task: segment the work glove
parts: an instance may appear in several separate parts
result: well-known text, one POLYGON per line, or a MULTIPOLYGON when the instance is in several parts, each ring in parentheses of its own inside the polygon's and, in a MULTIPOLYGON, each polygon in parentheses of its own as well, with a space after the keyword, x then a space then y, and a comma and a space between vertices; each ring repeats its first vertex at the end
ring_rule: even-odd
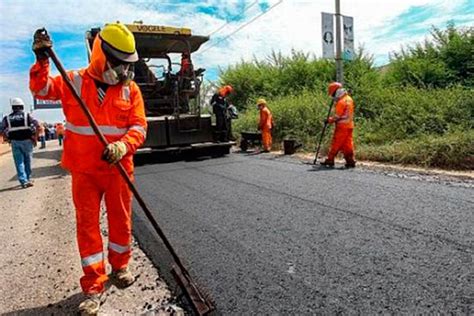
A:
POLYGON ((36 56, 37 61, 38 60, 43 60, 48 58, 47 50, 53 46, 52 42, 48 33, 45 28, 41 28, 36 30, 33 37, 33 43, 32 48, 36 56))
POLYGON ((324 123, 327 124, 331 124, 336 122, 335 118, 331 117, 327 118, 329 119, 326 119, 324 123))
POLYGON ((103 153, 103 154, 102 158, 111 164, 115 164, 119 162, 127 153, 127 146, 124 142, 120 141, 118 141, 108 144, 103 153))

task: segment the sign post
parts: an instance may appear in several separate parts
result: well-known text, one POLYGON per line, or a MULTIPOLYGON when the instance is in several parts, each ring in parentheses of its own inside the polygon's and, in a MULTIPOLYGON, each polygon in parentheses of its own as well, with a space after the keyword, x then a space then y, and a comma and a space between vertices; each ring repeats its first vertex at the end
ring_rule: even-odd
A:
POLYGON ((322 48, 323 58, 331 58, 331 59, 335 57, 334 52, 334 16, 330 13, 326 13, 322 12, 322 48))
POLYGON ((343 66, 341 53, 342 49, 341 30, 341 23, 340 4, 340 0, 336 0, 336 11, 335 15, 336 19, 336 69, 336 81, 342 83, 343 83, 343 66))
POLYGON ((336 81, 343 83, 344 79, 343 66, 343 60, 352 60, 355 54, 354 49, 353 17, 343 16, 340 12, 340 0, 336 0, 335 14, 322 12, 322 58, 334 58, 336 63, 336 81), (335 33, 334 30, 334 17, 336 22, 335 25, 335 33), (343 24, 341 27, 341 19, 343 24))

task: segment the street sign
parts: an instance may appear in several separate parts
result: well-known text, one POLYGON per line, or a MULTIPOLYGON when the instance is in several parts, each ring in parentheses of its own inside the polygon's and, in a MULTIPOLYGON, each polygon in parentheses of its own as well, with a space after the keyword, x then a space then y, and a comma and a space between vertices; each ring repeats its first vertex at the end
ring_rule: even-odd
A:
MULTIPOLYGON (((335 52, 334 47, 336 38, 334 30, 334 14, 322 12, 322 58, 335 58, 335 52)), ((342 59, 347 60, 353 60, 355 55, 354 44, 354 38, 353 17, 346 16, 342 16, 343 20, 343 44, 342 59)))
POLYGON ((354 56, 355 56, 354 45, 353 19, 353 17, 343 16, 343 39, 344 45, 343 52, 343 56, 342 56, 344 60, 353 60, 354 56))
POLYGON ((322 58, 335 58, 334 49, 334 38, 335 40, 334 31, 334 15, 330 13, 326 13, 322 12, 322 53, 323 51, 322 58))

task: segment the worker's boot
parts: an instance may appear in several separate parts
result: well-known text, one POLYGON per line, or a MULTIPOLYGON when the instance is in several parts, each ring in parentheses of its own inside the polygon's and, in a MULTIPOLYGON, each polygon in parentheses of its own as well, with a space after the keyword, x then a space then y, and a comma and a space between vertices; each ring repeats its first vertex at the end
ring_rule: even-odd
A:
POLYGON ((122 268, 122 269, 115 271, 112 272, 112 279, 114 283, 117 287, 122 289, 130 286, 135 282, 135 278, 128 268, 122 268))
POLYGON ((101 306, 105 300, 105 295, 102 293, 98 294, 90 294, 86 295, 86 299, 82 302, 80 304, 78 308, 78 311, 80 315, 84 316, 97 315, 101 306))
POLYGON ((345 167, 348 168, 355 168, 356 166, 356 162, 354 161, 348 161, 350 162, 346 162, 345 167))
POLYGON ((327 159, 319 164, 323 165, 321 166, 330 167, 334 167, 335 165, 334 161, 333 160, 329 160, 327 159))

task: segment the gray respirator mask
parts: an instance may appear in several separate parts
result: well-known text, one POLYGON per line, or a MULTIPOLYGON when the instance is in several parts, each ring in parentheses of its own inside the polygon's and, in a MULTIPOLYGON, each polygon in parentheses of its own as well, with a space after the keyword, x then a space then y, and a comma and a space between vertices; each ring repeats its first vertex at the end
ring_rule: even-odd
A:
POLYGON ((130 64, 121 64, 114 67, 107 61, 106 64, 107 69, 104 71, 102 76, 103 82, 109 85, 116 85, 121 83, 127 85, 133 80, 134 76, 134 72, 130 68, 130 64))

